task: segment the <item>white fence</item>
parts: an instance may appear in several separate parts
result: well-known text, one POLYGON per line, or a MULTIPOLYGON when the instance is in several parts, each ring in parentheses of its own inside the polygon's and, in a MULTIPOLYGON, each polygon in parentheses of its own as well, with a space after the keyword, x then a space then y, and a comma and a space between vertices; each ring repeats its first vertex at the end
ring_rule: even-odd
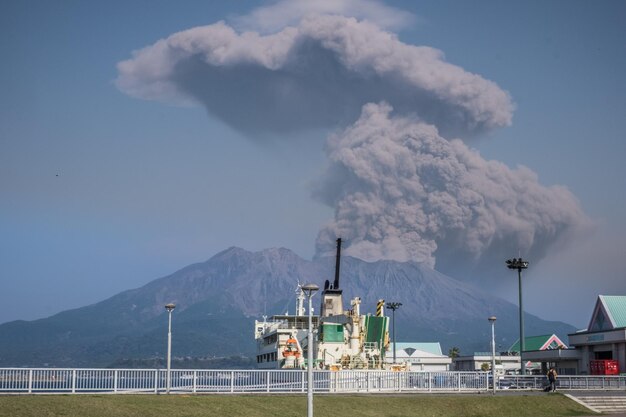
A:
MULTIPOLYGON (((29 368, 0 368, 0 393, 117 393, 132 392, 161 393, 166 391, 167 381, 167 371, 151 369, 83 369, 29 368)), ((313 374, 313 390, 317 393, 397 392, 406 391, 484 391, 488 389, 488 374, 481 372, 402 372, 380 371, 344 371, 336 372, 315 370, 313 374)), ((307 391, 306 370, 171 370, 171 385, 170 392, 203 393, 303 393, 307 391)))
MULTIPOLYGON (((157 393, 165 393, 167 384, 167 371, 152 369, 67 369, 45 368, 0 368, 0 393, 157 393)), ((314 380, 313 389, 315 393, 402 392, 475 392, 491 390, 491 376, 486 372, 401 372, 379 371, 342 371, 336 372, 315 370, 313 374, 314 380)), ((180 370, 171 370, 171 392, 182 393, 304 393, 307 389, 306 370, 180 370)), ((626 389, 626 376, 560 376, 557 382, 557 389, 591 390, 626 389)), ((546 378, 541 376, 504 376, 497 379, 496 389, 541 389, 548 384, 546 378)))
MULTIPOLYGON (((557 389, 570 390, 622 390, 626 389, 626 376, 603 376, 599 375, 595 376, 577 375, 564 375, 558 377, 556 383, 557 389)), ((525 376, 503 376, 498 379, 497 388, 502 389, 542 389, 548 385, 548 379, 544 376, 534 376, 529 375, 525 376)))

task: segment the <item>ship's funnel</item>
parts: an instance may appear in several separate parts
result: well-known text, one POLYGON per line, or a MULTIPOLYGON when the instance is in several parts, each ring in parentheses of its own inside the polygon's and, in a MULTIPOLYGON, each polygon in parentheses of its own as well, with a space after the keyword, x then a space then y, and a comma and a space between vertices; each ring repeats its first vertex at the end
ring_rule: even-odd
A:
POLYGON ((338 238, 336 242, 337 242, 336 260, 335 271, 335 277, 333 287, 335 289, 339 289, 340 266, 341 253, 341 249, 342 239, 338 238))
POLYGON ((341 237, 337 241, 337 254, 335 272, 335 278, 333 283, 331 286, 328 280, 325 282, 324 289, 322 296, 320 314, 321 317, 339 316, 344 314, 342 298, 342 291, 339 287, 340 259, 341 251, 341 237))

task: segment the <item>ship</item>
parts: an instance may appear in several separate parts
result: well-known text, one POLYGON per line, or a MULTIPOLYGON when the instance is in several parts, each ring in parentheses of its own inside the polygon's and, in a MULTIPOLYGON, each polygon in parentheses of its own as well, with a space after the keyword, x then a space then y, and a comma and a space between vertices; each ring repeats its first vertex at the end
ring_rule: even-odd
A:
POLYGON ((379 300, 376 305, 375 314, 361 314, 361 300, 359 296, 350 300, 350 310, 344 310, 343 291, 340 287, 341 237, 337 241, 337 250, 334 282, 326 280, 321 295, 321 303, 318 316, 311 311, 313 334, 312 340, 308 340, 308 314, 305 308, 305 296, 302 286, 298 283, 296 290, 296 310, 294 315, 274 315, 268 319, 265 315, 262 321, 255 320, 255 338, 257 346, 257 367, 261 369, 303 369, 307 367, 308 350, 313 349, 313 366, 317 369, 337 370, 348 369, 383 369, 390 364, 385 364, 385 354, 389 348, 389 320, 384 314, 384 300, 379 300))

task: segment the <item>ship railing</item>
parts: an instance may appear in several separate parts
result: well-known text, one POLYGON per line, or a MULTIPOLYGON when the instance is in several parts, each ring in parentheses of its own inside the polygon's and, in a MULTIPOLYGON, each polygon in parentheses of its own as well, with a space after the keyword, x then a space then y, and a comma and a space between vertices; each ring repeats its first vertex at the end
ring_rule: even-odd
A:
POLYGON ((363 349, 365 352, 374 351, 379 349, 379 345, 378 342, 364 342, 363 345, 363 349))
MULTIPOLYGON (((270 331, 278 329, 283 329, 287 328, 289 329, 308 330, 308 324, 306 323, 296 322, 296 323, 284 321, 277 321, 275 322, 269 322, 265 323, 264 331, 270 331)), ((313 328, 317 327, 314 324, 313 328)))
MULTIPOLYGON (((167 369, 81 369, 37 368, 0 368, 0 393, 23 393, 27 394, 50 393, 164 393, 167 386, 167 369)), ((483 392, 491 390, 491 375, 485 372, 423 371, 344 370, 340 371, 314 370, 313 375, 313 390, 318 393, 433 392, 483 392)), ((175 369, 170 372, 171 393, 307 393, 307 370, 197 370, 175 369)), ((626 390, 626 376, 567 376, 558 377, 557 388, 572 390, 626 390)), ((547 382, 544 376, 502 376, 497 380, 496 389, 508 389, 540 390, 547 382)))

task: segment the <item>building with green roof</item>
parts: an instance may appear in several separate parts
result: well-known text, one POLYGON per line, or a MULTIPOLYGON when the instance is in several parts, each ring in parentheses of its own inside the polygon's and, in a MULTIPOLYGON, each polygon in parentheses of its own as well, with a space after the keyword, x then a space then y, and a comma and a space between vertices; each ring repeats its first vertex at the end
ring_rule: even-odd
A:
MULTIPOLYGON (((591 362, 595 360, 617 360, 620 373, 626 373, 626 296, 606 295, 599 295, 594 308, 587 328, 568 335, 569 343, 573 349, 558 349, 538 351, 532 351, 529 347, 529 339, 525 340, 526 351, 522 354, 523 360, 540 361, 545 366, 549 365, 557 367, 557 371, 562 374, 570 373, 585 374, 591 374, 591 362)), ((510 350, 516 349, 514 344, 510 350)), ((535 342, 541 344, 541 339, 535 342)))
MULTIPOLYGON (((406 363, 410 370, 415 371, 445 371, 449 370, 452 359, 442 353, 441 347, 439 342, 396 342, 396 359, 397 363, 406 363)), ((389 363, 393 363, 393 343, 389 343, 389 351, 385 357, 385 361, 389 363)))
POLYGON ((626 373, 626 296, 617 296, 599 295, 596 302, 589 324, 587 329, 568 335, 570 344, 580 351, 579 369, 580 373, 590 373, 590 360, 618 360, 620 373, 626 373))
POLYGON ((600 331, 626 327, 626 296, 609 296, 599 295, 588 329, 590 331, 600 331))
MULTIPOLYGON (((563 349, 568 347, 554 334, 549 334, 547 335, 533 336, 529 337, 525 337, 525 342, 524 346, 526 351, 537 351, 542 350, 563 349)), ((520 352, 519 339, 517 339, 515 343, 508 349, 508 352, 520 352)))
MULTIPOLYGON (((492 356, 491 352, 475 352, 471 355, 461 355, 453 360, 453 364, 454 370, 461 371, 475 371, 480 370, 487 366, 491 367, 492 356)), ((519 354, 519 339, 507 350, 496 354, 496 371, 501 374, 508 373, 519 373, 521 366, 521 360, 519 354)), ((525 338, 525 353, 532 351, 538 351, 560 349, 567 349, 567 346, 554 334, 534 336, 525 338)), ((541 363, 533 363, 527 360, 526 367, 530 373, 535 372, 541 373, 541 363)))

